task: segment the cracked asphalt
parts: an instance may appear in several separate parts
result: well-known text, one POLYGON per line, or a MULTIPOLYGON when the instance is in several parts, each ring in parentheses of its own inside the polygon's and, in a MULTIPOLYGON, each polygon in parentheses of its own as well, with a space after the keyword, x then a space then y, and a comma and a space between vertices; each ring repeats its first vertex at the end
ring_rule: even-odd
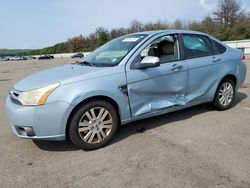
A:
MULTIPOLYGON (((35 60, 24 62, 0 62, 0 171, 0 187, 84 187, 88 188, 97 187, 127 187, 131 188, 136 187, 148 188, 163 187, 188 187, 192 188, 199 187, 241 187, 250 188, 250 182, 250 73, 248 72, 244 86, 240 89, 236 97, 236 105, 228 111, 216 111, 206 105, 201 105, 156 117, 131 123, 121 127, 112 142, 106 147, 93 151, 87 152, 76 148, 68 141, 61 142, 39 141, 34 141, 17 138, 12 132, 4 111, 4 103, 9 89, 16 81, 29 74, 55 66, 74 61, 66 58, 58 58, 51 61, 47 60, 41 61, 35 60)), ((249 70, 250 61, 246 62, 249 70)))

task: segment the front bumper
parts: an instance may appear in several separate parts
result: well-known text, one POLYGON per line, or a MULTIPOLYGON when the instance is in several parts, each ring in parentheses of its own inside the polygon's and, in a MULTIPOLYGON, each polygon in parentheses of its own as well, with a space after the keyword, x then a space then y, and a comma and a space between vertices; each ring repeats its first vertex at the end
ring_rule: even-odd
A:
POLYGON ((52 102, 44 105, 38 106, 23 106, 12 101, 9 95, 6 100, 5 109, 8 117, 10 121, 12 130, 18 137, 31 139, 54 140, 64 140, 65 136, 67 120, 69 116, 71 111, 73 110, 73 106, 63 101, 52 102))

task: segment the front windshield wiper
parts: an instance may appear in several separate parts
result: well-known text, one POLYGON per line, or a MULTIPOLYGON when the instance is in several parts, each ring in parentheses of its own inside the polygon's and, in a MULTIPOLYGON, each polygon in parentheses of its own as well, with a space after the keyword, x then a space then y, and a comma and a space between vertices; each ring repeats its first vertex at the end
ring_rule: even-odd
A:
POLYGON ((82 65, 95 66, 94 64, 87 61, 80 61, 82 62, 76 61, 77 64, 82 65))

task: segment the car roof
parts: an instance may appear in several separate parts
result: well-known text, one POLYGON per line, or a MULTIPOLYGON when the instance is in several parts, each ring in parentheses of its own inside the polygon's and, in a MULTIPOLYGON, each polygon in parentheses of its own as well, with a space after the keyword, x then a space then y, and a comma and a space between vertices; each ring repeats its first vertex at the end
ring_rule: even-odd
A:
POLYGON ((170 30, 158 30, 146 31, 134 33, 131 34, 142 34, 153 35, 161 33, 181 33, 194 34, 198 34, 207 35, 207 34, 200 32, 189 30, 174 30, 168 29, 170 30))

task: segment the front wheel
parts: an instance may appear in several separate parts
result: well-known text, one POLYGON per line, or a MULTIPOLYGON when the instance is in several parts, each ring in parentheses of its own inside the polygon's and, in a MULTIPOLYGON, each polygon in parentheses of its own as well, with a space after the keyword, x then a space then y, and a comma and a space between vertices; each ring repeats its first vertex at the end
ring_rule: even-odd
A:
POLYGON ((101 100, 91 101, 82 105, 78 110, 74 113, 70 123, 69 132, 69 136, 72 142, 77 146, 85 150, 91 150, 99 148, 105 145, 112 138, 116 131, 118 126, 118 116, 116 111, 114 107, 109 103, 101 100))
POLYGON ((218 87, 217 91, 216 92, 213 104, 216 109, 220 110, 224 110, 229 109, 233 105, 235 98, 236 88, 235 84, 232 80, 227 78, 227 79, 222 80, 218 87))

